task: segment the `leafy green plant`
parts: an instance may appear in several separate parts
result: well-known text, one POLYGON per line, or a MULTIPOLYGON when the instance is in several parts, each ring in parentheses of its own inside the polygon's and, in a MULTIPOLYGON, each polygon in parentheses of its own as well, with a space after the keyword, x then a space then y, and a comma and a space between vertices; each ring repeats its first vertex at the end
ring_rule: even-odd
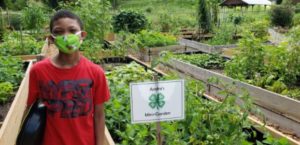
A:
POLYGON ((9 82, 1 82, 0 85, 0 103, 6 102, 9 98, 13 92, 13 84, 12 84, 9 82))
POLYGON ((168 34, 164 34, 159 32, 149 31, 144 30, 137 34, 137 38, 139 42, 143 45, 147 47, 155 47, 171 45, 176 44, 176 37, 173 36, 168 34))
POLYGON ((1 8, 0 9, 0 14, 1 12, 0 19, 0 41, 2 41, 4 34, 6 30, 6 22, 4 17, 2 13, 3 12, 1 8))
POLYGON ((300 89, 298 88, 290 88, 292 89, 284 90, 282 93, 282 94, 290 97, 293 98, 300 100, 300 89))
MULTIPOLYGON (((220 93, 225 96, 224 103, 217 103, 201 98, 201 96, 204 91, 204 87, 201 82, 193 80, 186 80, 186 112, 186 119, 181 121, 161 122, 164 144, 206 144, 210 145, 217 144, 250 144, 247 140, 248 134, 242 130, 250 125, 247 119, 250 109, 253 109, 248 93, 233 94, 230 90, 234 89, 234 86, 224 84, 226 89, 220 93), (235 102, 237 98, 244 100, 245 104, 241 107, 236 106, 235 102)), ((150 80, 152 79, 153 72, 148 72, 142 67, 134 63, 128 64, 130 65, 114 68, 116 69, 106 74, 109 81, 111 96, 111 100, 106 105, 106 122, 109 130, 115 142, 119 144, 129 145, 134 144, 155 144, 156 142, 155 134, 156 132, 154 124, 130 124, 130 106, 128 103, 130 93, 129 90, 129 82, 140 82, 150 80)), ((161 79, 176 79, 176 76, 172 76, 161 79)))
POLYGON ((255 21, 250 23, 249 25, 249 23, 245 23, 242 28, 242 33, 248 33, 249 31, 254 34, 255 37, 261 39, 263 40, 261 41, 267 41, 268 39, 269 34, 268 32, 269 22, 265 20, 258 20, 260 21, 255 21))
POLYGON ((300 13, 296 14, 295 14, 293 18, 293 26, 297 26, 300 25, 300 13))
POLYGON ((47 12, 45 7, 41 5, 34 3, 29 3, 29 5, 22 10, 22 14, 21 18, 22 24, 24 28, 23 29, 31 30, 33 34, 37 34, 38 35, 45 25, 48 19, 47 20, 48 16, 46 15, 46 11, 47 12))
POLYGON ((147 21, 146 17, 142 14, 134 11, 122 11, 117 15, 113 17, 113 22, 112 24, 115 32, 123 31, 127 31, 132 33, 136 33, 144 29, 145 29, 146 25, 147 25, 147 21))
POLYGON ((281 45, 275 46, 262 44, 261 39, 254 38, 252 34, 242 39, 240 43, 239 53, 231 60, 225 64, 225 73, 231 77, 235 78, 240 80, 272 91, 278 93, 290 96, 290 97, 297 98, 298 93, 292 89, 296 85, 297 79, 300 75, 299 66, 300 61, 298 55, 300 54, 300 50, 298 46, 300 37, 299 30, 300 27, 296 27, 290 31, 289 36, 289 40, 280 44, 281 45))
POLYGON ((77 14, 80 17, 84 24, 84 30, 88 32, 87 39, 91 39, 96 41, 94 42, 99 42, 99 40, 102 45, 103 43, 105 34, 111 29, 111 17, 110 10, 111 6, 109 1, 107 0, 83 0, 79 1, 73 1, 62 3, 60 3, 60 7, 71 10, 77 14))
POLYGON ((236 79, 243 80, 249 79, 253 79, 256 77, 257 73, 262 72, 264 67, 264 52, 265 54, 263 47, 262 40, 255 37, 253 33, 247 32, 239 42, 239 54, 235 56, 234 57, 233 59, 225 63, 225 74, 236 79))
POLYGON ((40 49, 41 49, 44 43, 45 42, 40 41, 38 42, 33 36, 29 35, 23 34, 20 32, 14 31, 16 32, 11 32, 5 35, 3 39, 4 41, 4 42, 0 44, 0 54, 3 55, 13 55, 11 56, 18 55, 23 55, 36 54, 40 53, 40 49))
POLYGON ((293 10, 293 9, 290 8, 290 7, 283 5, 276 5, 271 8, 270 15, 272 24, 276 26, 287 27, 291 26, 292 25, 293 13, 294 15, 293 10))
POLYGON ((299 59, 300 51, 300 47, 299 43, 300 35, 300 26, 297 26, 290 30, 289 34, 288 35, 288 47, 287 45, 288 51, 288 63, 287 68, 291 74, 294 74, 294 80, 296 80, 296 77, 299 76, 300 76, 300 57, 299 59))
POLYGON ((300 3, 297 3, 295 7, 295 13, 300 13, 300 3))
POLYGON ((218 54, 198 54, 186 55, 182 54, 184 55, 175 55, 175 58, 195 65, 201 67, 208 69, 220 69, 224 68, 225 63, 225 59, 223 58, 218 54))
POLYGON ((26 0, 14 0, 16 1, 8 0, 3 0, 3 1, 5 8, 7 8, 13 10, 20 10, 26 6, 26 0))
POLYGON ((20 59, 9 56, 0 56, 0 82, 8 82, 14 85, 15 88, 20 82, 23 76, 22 67, 22 63, 20 59))
POLYGON ((170 32, 173 27, 174 29, 174 24, 175 26, 177 22, 178 24, 178 22, 173 15, 170 15, 170 14, 166 12, 162 12, 161 14, 160 12, 159 19, 160 31, 163 32, 170 32))
POLYGON ((13 14, 10 14, 9 19, 9 23, 11 28, 15 30, 20 30, 21 28, 21 15, 17 13, 13 14))
POLYGON ((213 38, 207 41, 208 44, 215 45, 219 45, 234 44, 235 42, 235 40, 233 39, 235 32, 235 27, 231 24, 224 24, 223 26, 222 24, 220 28, 216 30, 216 33, 213 38))

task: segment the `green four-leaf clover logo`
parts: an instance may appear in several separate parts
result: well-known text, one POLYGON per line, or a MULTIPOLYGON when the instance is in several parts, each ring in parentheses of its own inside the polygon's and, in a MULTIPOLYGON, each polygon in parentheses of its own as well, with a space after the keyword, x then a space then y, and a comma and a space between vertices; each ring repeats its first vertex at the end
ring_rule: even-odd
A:
POLYGON ((165 101, 164 100, 165 96, 161 93, 156 93, 152 94, 149 98, 150 102, 149 101, 149 105, 152 109, 156 108, 157 109, 161 108, 165 105, 165 101))

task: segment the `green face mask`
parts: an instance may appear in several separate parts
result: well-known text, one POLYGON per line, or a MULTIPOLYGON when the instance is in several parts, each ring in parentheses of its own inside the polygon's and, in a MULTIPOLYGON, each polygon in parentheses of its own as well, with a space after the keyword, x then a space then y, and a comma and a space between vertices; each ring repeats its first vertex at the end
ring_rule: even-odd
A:
POLYGON ((52 34, 52 36, 55 40, 54 39, 55 44, 58 48, 61 51, 68 54, 71 54, 77 50, 78 50, 81 44, 80 41, 80 36, 77 35, 81 34, 81 31, 75 34, 71 34, 59 36, 53 36, 52 34))

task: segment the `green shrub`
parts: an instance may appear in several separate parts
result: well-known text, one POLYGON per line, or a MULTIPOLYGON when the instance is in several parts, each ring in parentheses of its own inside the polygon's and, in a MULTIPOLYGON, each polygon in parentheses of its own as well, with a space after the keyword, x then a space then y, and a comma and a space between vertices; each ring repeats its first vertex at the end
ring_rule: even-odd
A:
POLYGON ((300 3, 298 3, 297 5, 296 3, 295 9, 295 13, 300 13, 300 3))
POLYGON ((171 45, 176 44, 176 37, 175 37, 171 35, 165 34, 158 32, 150 31, 142 30, 144 31, 140 31, 137 35, 136 33, 136 41, 141 44, 141 47, 157 47, 171 45))
POLYGON ((11 56, 18 55, 23 55, 36 54, 40 53, 40 49, 41 49, 44 43, 43 41, 36 41, 36 40, 33 36, 22 34, 21 36, 20 32, 10 32, 10 33, 5 35, 3 39, 5 41, 2 43, 0 43, 0 55, 13 55, 11 56))
POLYGON ((216 30, 214 37, 210 40, 208 42, 209 44, 214 45, 220 45, 231 44, 235 43, 235 39, 234 41, 233 37, 235 33, 235 27, 231 24, 224 24, 223 26, 222 24, 220 28, 216 30))
POLYGON ((254 79, 259 73, 263 71, 264 67, 264 56, 265 50, 264 52, 262 41, 261 39, 257 38, 250 32, 246 33, 246 31, 244 36, 243 34, 243 38, 239 41, 239 45, 238 50, 239 50, 239 54, 235 56, 234 57, 233 59, 225 63, 225 74, 229 76, 236 79, 243 80, 254 79))
POLYGON ((38 31, 42 29, 46 23, 48 18, 48 16, 44 13, 46 13, 45 8, 39 5, 35 4, 30 4, 22 10, 22 15, 21 20, 24 27, 24 29, 32 30, 36 30, 38 31))
POLYGON ((267 41, 268 39, 269 34, 268 31, 269 24, 268 21, 262 20, 260 21, 256 21, 247 25, 246 26, 244 30, 252 32, 256 38, 262 39, 263 41, 267 41))
POLYGON ((137 12, 131 11, 123 11, 117 15, 113 17, 113 27, 115 32, 123 31, 127 31, 132 33, 136 33, 144 29, 145 29, 146 25, 147 25, 147 21, 146 17, 142 14, 137 12))
POLYGON ((10 26, 11 27, 15 30, 20 30, 22 25, 21 24, 21 15, 17 13, 13 13, 15 14, 10 14, 9 18, 9 22, 10 26))
POLYGON ((1 82, 0 85, 0 103, 6 102, 9 98, 13 92, 13 84, 12 84, 9 82, 1 82))
POLYGON ((295 16, 293 18, 293 25, 295 26, 300 25, 300 12, 299 14, 295 14, 295 16))
POLYGON ((293 27, 288 34, 288 47, 287 45, 288 51, 288 57, 287 64, 288 62, 286 69, 288 69, 289 73, 293 74, 294 80, 296 80, 296 76, 300 76, 300 47, 299 43, 300 37, 300 26, 295 26, 297 27, 293 27))
POLYGON ((293 16, 294 14, 293 9, 290 8, 290 7, 282 5, 277 5, 272 7, 270 13, 271 23, 275 26, 288 27, 292 25, 293 16))
POLYGON ((198 16, 198 23, 199 31, 200 29, 203 33, 207 33, 210 32, 212 28, 211 23, 211 14, 210 14, 208 6, 205 0, 199 0, 198 5, 198 10, 197 8, 198 16))
MULTIPOLYGON (((0 16, 0 41, 2 41, 4 33, 5 33, 6 29, 6 23, 2 14, 0 16)), ((0 12, 2 12, 1 9, 0 12)))
POLYGON ((92 39, 98 42, 103 43, 105 34, 111 29, 111 17, 110 10, 111 6, 108 0, 80 0, 80 2, 75 1, 71 1, 67 3, 61 3, 60 7, 70 10, 76 13, 81 19, 84 23, 85 30, 88 34, 86 39, 92 39))
POLYGON ((175 24, 176 26, 177 21, 173 16, 166 12, 163 12, 159 14, 158 23, 160 27, 160 31, 163 32, 170 32, 174 26, 175 24))
POLYGON ((11 10, 20 10, 26 6, 26 1, 28 0, 3 0, 3 2, 5 6, 5 8, 7 8, 11 10))
POLYGON ((277 5, 281 4, 283 0, 276 0, 276 4, 279 4, 277 5))

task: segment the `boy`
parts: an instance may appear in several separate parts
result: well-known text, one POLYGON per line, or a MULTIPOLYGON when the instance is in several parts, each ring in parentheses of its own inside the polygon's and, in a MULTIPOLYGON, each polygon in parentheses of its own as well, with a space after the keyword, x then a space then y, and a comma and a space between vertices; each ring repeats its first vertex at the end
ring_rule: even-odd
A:
POLYGON ((29 87, 29 94, 27 104, 29 107, 39 98, 44 102, 47 107, 47 121, 43 141, 43 145, 103 145, 105 123, 104 108, 103 103, 109 99, 109 91, 104 72, 100 67, 94 64, 84 57, 80 55, 78 48, 87 34, 83 29, 83 25, 79 17, 71 12, 66 10, 60 10, 51 18, 50 27, 51 36, 48 37, 49 42, 54 43, 59 50, 58 54, 52 58, 48 58, 36 63, 32 68, 30 72, 29 87))

